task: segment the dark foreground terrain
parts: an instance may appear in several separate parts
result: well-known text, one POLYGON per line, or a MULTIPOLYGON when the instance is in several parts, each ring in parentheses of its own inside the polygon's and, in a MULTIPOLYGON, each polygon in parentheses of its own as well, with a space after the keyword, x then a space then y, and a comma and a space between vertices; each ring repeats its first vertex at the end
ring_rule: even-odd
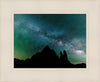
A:
POLYGON ((43 50, 43 51, 38 53, 34 55, 29 59, 23 60, 21 60, 14 58, 14 68, 86 68, 86 64, 83 63, 79 64, 74 64, 70 63, 70 61, 68 59, 67 54, 65 50, 62 52, 60 52, 60 58, 58 58, 58 57, 54 50, 50 49, 47 45, 43 50))

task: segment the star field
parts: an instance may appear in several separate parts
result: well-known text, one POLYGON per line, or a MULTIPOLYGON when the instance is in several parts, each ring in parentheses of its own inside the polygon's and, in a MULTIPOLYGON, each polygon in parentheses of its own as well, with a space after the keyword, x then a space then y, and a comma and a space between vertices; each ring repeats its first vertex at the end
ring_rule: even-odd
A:
POLYGON ((65 50, 67 51, 69 59, 72 63, 86 63, 86 14, 14 14, 14 57, 20 59, 26 59, 32 57, 35 53, 40 52, 47 44, 51 49, 55 50, 55 51, 58 55, 59 56, 60 51, 65 50))

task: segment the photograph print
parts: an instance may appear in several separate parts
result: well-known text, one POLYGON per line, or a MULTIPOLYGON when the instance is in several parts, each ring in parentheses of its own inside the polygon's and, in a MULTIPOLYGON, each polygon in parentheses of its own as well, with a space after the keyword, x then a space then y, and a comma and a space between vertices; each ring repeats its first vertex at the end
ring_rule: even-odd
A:
POLYGON ((86 68, 86 14, 14 14, 14 68, 86 68))

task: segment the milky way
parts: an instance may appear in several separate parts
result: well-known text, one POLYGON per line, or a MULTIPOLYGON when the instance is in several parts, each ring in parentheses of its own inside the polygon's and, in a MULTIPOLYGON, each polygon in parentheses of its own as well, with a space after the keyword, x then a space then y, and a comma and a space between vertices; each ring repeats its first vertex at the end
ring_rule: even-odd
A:
POLYGON ((65 50, 67 51, 69 59, 72 63, 86 63, 86 14, 14 14, 14 57, 20 59, 26 59, 32 57, 35 53, 40 52, 47 44, 51 49, 55 50, 55 51, 58 55, 59 56, 60 51, 65 50))

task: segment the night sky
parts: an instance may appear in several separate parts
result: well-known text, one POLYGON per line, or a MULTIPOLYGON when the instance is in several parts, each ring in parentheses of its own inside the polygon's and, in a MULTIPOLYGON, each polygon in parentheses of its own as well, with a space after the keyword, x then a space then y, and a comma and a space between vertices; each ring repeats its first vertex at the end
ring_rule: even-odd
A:
POLYGON ((57 53, 59 57, 60 50, 61 51, 65 50, 67 51, 69 60, 74 64, 81 63, 86 63, 86 14, 14 14, 14 57, 19 59, 23 59, 24 60, 31 57, 36 53, 42 51, 45 46, 47 45, 57 53))

